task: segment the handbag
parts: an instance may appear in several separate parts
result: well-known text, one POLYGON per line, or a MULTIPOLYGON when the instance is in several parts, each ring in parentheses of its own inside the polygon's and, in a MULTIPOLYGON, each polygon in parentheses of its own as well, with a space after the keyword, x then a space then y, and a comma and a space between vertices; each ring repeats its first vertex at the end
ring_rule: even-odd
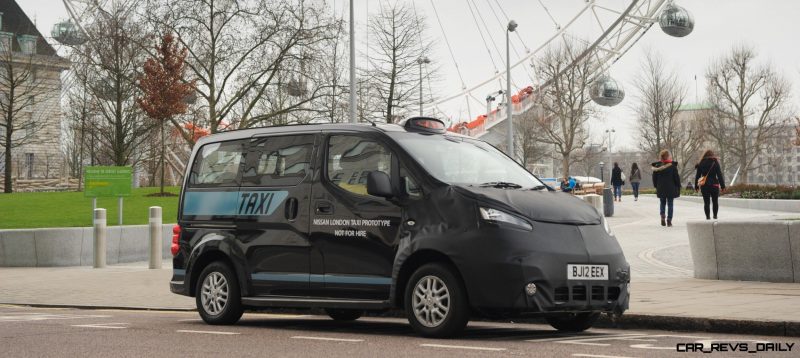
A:
POLYGON ((705 185, 708 176, 713 169, 713 168, 716 163, 716 161, 715 160, 712 164, 711 168, 708 170, 707 174, 703 176, 698 179, 698 187, 701 187, 705 185))

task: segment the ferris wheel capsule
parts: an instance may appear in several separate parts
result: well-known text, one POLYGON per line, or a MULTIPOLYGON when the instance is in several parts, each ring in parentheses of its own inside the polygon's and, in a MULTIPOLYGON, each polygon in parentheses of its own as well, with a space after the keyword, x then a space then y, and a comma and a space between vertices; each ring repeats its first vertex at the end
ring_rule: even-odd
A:
POLYGON ((603 106, 614 106, 620 103, 624 99, 625 95, 624 89, 622 87, 617 81, 610 77, 604 75, 597 78, 592 84, 590 88, 591 99, 596 103, 603 106))
POLYGON ((51 31, 51 36, 57 41, 62 44, 72 46, 80 45, 86 42, 86 38, 77 26, 70 20, 65 20, 55 24, 51 31))
POLYGON ((674 4, 669 4, 662 12, 659 19, 659 24, 662 30, 668 35, 676 37, 683 37, 688 35, 693 31, 694 25, 694 19, 690 12, 682 7, 674 4))

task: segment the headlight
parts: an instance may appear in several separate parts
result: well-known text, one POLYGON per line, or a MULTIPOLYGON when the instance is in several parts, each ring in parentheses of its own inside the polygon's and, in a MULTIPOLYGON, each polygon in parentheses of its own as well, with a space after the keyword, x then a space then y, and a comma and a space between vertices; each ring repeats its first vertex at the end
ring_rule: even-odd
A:
POLYGON ((609 235, 613 235, 613 234, 607 221, 605 217, 603 216, 601 220, 603 224, 605 230, 609 235))
POLYGON ((482 208, 479 208, 482 219, 489 222, 511 225, 512 226, 529 231, 533 229, 531 224, 525 220, 516 216, 496 209, 480 207, 482 208))

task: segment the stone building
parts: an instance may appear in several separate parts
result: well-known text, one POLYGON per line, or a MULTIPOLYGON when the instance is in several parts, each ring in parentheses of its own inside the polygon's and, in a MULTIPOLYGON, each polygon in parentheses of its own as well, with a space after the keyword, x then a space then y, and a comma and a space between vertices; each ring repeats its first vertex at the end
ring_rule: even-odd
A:
MULTIPOLYGON (((61 72, 69 68, 69 61, 57 55, 56 51, 45 39, 31 20, 14 0, 0 0, 0 99, 3 103, 0 115, 4 117, 12 110, 17 124, 12 132, 12 143, 19 143, 11 149, 11 164, 13 180, 42 179, 59 177, 62 168, 63 158, 61 149, 62 125, 63 114, 61 110, 61 72), (12 87, 9 72, 18 77, 27 71, 29 76, 20 76, 26 79, 26 84, 12 87), (13 103, 9 98, 13 87, 16 99, 13 103), (30 101, 21 106, 22 101, 30 101), (19 98, 22 92, 25 98, 19 98)), ((0 161, 0 177, 3 176, 6 163, 4 159, 0 161)), ((0 125, 0 134, 5 138, 7 126, 0 125)), ((0 147, 0 159, 5 157, 6 147, 0 147)), ((0 188, 4 182, 0 180, 0 188)))

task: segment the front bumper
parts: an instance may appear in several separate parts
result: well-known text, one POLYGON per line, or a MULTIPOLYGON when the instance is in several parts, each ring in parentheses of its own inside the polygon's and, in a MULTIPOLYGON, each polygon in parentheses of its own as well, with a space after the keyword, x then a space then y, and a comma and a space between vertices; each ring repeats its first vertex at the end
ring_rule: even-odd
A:
POLYGON ((628 309, 629 299, 630 268, 616 239, 606 233, 602 225, 575 225, 544 223, 535 223, 533 231, 527 231, 499 228, 483 228, 479 230, 481 237, 462 244, 478 246, 469 251, 475 253, 459 259, 456 263, 463 276, 468 292, 471 305, 480 312, 499 312, 523 314, 536 313, 601 311, 606 312, 621 313, 628 309), (567 280, 567 264, 595 264, 608 265, 609 280, 567 280), (527 295, 524 288, 528 283, 534 283, 537 289, 534 295, 527 295))

